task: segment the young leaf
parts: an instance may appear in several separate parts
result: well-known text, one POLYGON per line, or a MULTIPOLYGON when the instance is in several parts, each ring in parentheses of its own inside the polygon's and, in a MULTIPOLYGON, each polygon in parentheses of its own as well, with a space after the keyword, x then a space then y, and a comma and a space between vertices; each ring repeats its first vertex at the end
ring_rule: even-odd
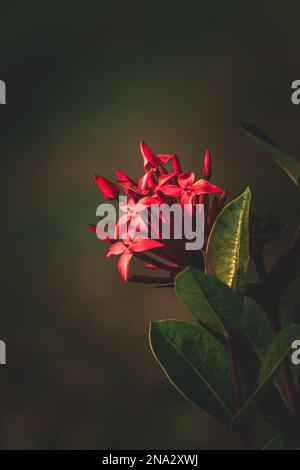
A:
POLYGON ((178 296, 201 323, 211 329, 226 336, 232 331, 239 330, 243 327, 243 319, 241 298, 230 288, 217 278, 207 275, 192 267, 188 267, 176 276, 175 283, 175 289, 178 296))
POLYGON ((300 325, 291 325, 281 331, 281 332, 272 342, 264 358, 260 371, 258 381, 258 385, 254 393, 244 405, 238 414, 233 418, 232 425, 235 427, 244 423, 253 409, 258 403, 262 397, 268 385, 275 375, 282 363, 291 351, 291 346, 293 341, 300 338, 300 325))
POLYGON ((284 152, 277 143, 262 130, 255 126, 251 124, 245 123, 241 123, 241 127, 244 133, 254 141, 264 150, 271 155, 276 162, 299 188, 300 182, 300 163, 295 159, 284 152))
POLYGON ((179 320, 161 320, 150 324, 150 345, 153 353, 170 381, 188 400, 207 413, 225 424, 229 423, 233 413, 232 391, 228 356, 224 346, 219 342, 202 326, 179 320))
POLYGON ((219 215, 215 222, 208 240, 207 253, 215 273, 217 277, 231 288, 242 294, 245 293, 247 272, 249 260, 249 209, 251 194, 250 190, 248 187, 242 195, 228 204, 219 215))

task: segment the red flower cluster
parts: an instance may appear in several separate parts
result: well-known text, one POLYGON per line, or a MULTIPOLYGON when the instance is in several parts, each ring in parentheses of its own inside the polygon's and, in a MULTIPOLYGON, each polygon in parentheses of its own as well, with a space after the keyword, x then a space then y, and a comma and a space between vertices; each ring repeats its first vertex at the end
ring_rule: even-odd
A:
MULTIPOLYGON (((147 144, 141 141, 140 148, 144 163, 144 175, 136 182, 129 176, 120 170, 116 171, 118 184, 111 182, 100 176, 96 175, 94 179, 106 199, 119 201, 120 187, 128 199, 126 203, 120 202, 120 208, 124 213, 117 222, 114 236, 100 237, 111 245, 106 256, 119 255, 118 268, 123 279, 136 282, 153 283, 164 285, 172 284, 175 275, 186 266, 191 265, 199 268, 203 267, 203 259, 202 250, 194 251, 189 251, 185 249, 186 238, 177 239, 172 232, 168 240, 163 237, 162 224, 166 221, 163 215, 157 227, 151 227, 156 233, 156 239, 147 238, 144 236, 128 237, 119 239, 120 230, 135 222, 141 226, 145 225, 140 215, 141 208, 149 210, 154 205, 179 203, 193 221, 197 204, 204 204, 205 223, 204 240, 205 245, 214 220, 224 205, 226 192, 209 182, 211 175, 211 158, 208 150, 205 155, 202 172, 202 179, 195 181, 195 174, 182 171, 181 165, 176 155, 162 154, 154 154, 147 144), (130 261, 134 257, 144 262, 147 269, 163 271, 166 275, 162 276, 136 275, 128 277, 130 261), (166 171, 165 164, 171 164, 171 172, 166 171), (211 202, 210 195, 214 195, 211 202), (152 250, 150 254, 145 252, 152 250)), ((98 234, 96 226, 89 225, 93 232, 98 234)), ((166 222, 170 223, 170 215, 166 222)))

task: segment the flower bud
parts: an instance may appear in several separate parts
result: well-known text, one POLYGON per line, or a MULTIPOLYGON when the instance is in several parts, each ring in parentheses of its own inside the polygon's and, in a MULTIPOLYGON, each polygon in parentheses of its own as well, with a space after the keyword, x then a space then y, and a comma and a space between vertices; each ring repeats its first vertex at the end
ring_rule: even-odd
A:
POLYGON ((203 179, 210 180, 211 176, 211 158, 209 150, 207 150, 205 154, 204 160, 202 173, 203 179))
POLYGON ((110 200, 119 198, 118 197, 120 192, 119 188, 115 183, 111 182, 100 176, 96 175, 95 174, 94 179, 95 181, 102 192, 105 198, 110 200))

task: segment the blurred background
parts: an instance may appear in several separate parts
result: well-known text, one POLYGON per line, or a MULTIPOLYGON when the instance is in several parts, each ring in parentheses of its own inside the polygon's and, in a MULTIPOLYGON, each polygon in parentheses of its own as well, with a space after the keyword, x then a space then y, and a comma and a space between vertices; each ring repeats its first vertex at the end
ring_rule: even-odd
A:
MULTIPOLYGON (((0 78, 7 84, 7 105, 0 107, 0 146, 2 221, 1 242, 1 299, 0 336, 7 343, 7 365, 0 368, 0 448, 5 449, 77 449, 219 449, 236 447, 235 438, 226 429, 184 401, 169 384, 150 352, 147 338, 149 321, 164 318, 190 318, 171 290, 122 283, 117 272, 115 260, 105 258, 106 247, 90 233, 87 224, 96 222, 95 212, 101 196, 92 179, 94 172, 114 180, 114 169, 120 168, 137 178, 143 170, 138 143, 142 138, 157 152, 178 153, 186 169, 199 172, 206 147, 212 151, 215 184, 228 188, 230 198, 238 195, 249 184, 253 192, 253 208, 260 213, 270 209, 290 224, 289 235, 270 245, 266 254, 269 266, 285 248, 299 216, 299 199, 294 187, 274 163, 239 131, 239 120, 252 121, 267 131, 296 158, 300 151, 299 125, 300 108, 291 104, 291 82, 300 78, 299 28, 300 5, 298 1, 265 0, 214 2, 198 0, 176 1, 85 1, 67 0, 21 1, 1 1, 0 78)), ((288 295, 296 302, 300 284, 292 286, 288 295)))

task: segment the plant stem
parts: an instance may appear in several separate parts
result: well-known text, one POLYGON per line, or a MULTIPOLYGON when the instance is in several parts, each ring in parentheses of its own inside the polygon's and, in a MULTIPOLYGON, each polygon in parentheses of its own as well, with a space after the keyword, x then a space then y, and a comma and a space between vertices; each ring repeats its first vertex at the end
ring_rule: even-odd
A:
MULTIPOLYGON (((253 254, 253 258, 258 277, 261 284, 262 289, 264 289, 264 302, 267 315, 271 324, 272 338, 276 338, 280 332, 281 328, 281 324, 278 312, 279 297, 277 300, 276 297, 276 289, 273 293, 274 295, 272 298, 272 286, 269 285, 268 278, 268 274, 265 265, 261 249, 254 253, 253 254), (271 296, 272 301, 268 300, 271 296)), ((296 402, 295 398, 296 394, 289 364, 285 362, 280 369, 280 375, 284 392, 287 402, 288 410, 293 414, 296 410, 296 402)))
MULTIPOLYGON (((242 405, 240 393, 240 387, 238 371, 236 356, 232 338, 227 337, 225 339, 229 357, 231 373, 233 391, 233 395, 236 414, 240 411, 242 405)), ((242 450, 246 449, 246 442, 244 434, 241 430, 237 434, 239 442, 240 449, 242 450)))
MULTIPOLYGON (((296 410, 296 403, 295 396, 296 394, 294 386, 293 379, 290 368, 288 363, 285 362, 280 369, 280 376, 281 378, 285 396, 287 401, 288 410, 293 414, 296 410)), ((276 322, 272 323, 272 335, 274 339, 279 333, 276 322)))

